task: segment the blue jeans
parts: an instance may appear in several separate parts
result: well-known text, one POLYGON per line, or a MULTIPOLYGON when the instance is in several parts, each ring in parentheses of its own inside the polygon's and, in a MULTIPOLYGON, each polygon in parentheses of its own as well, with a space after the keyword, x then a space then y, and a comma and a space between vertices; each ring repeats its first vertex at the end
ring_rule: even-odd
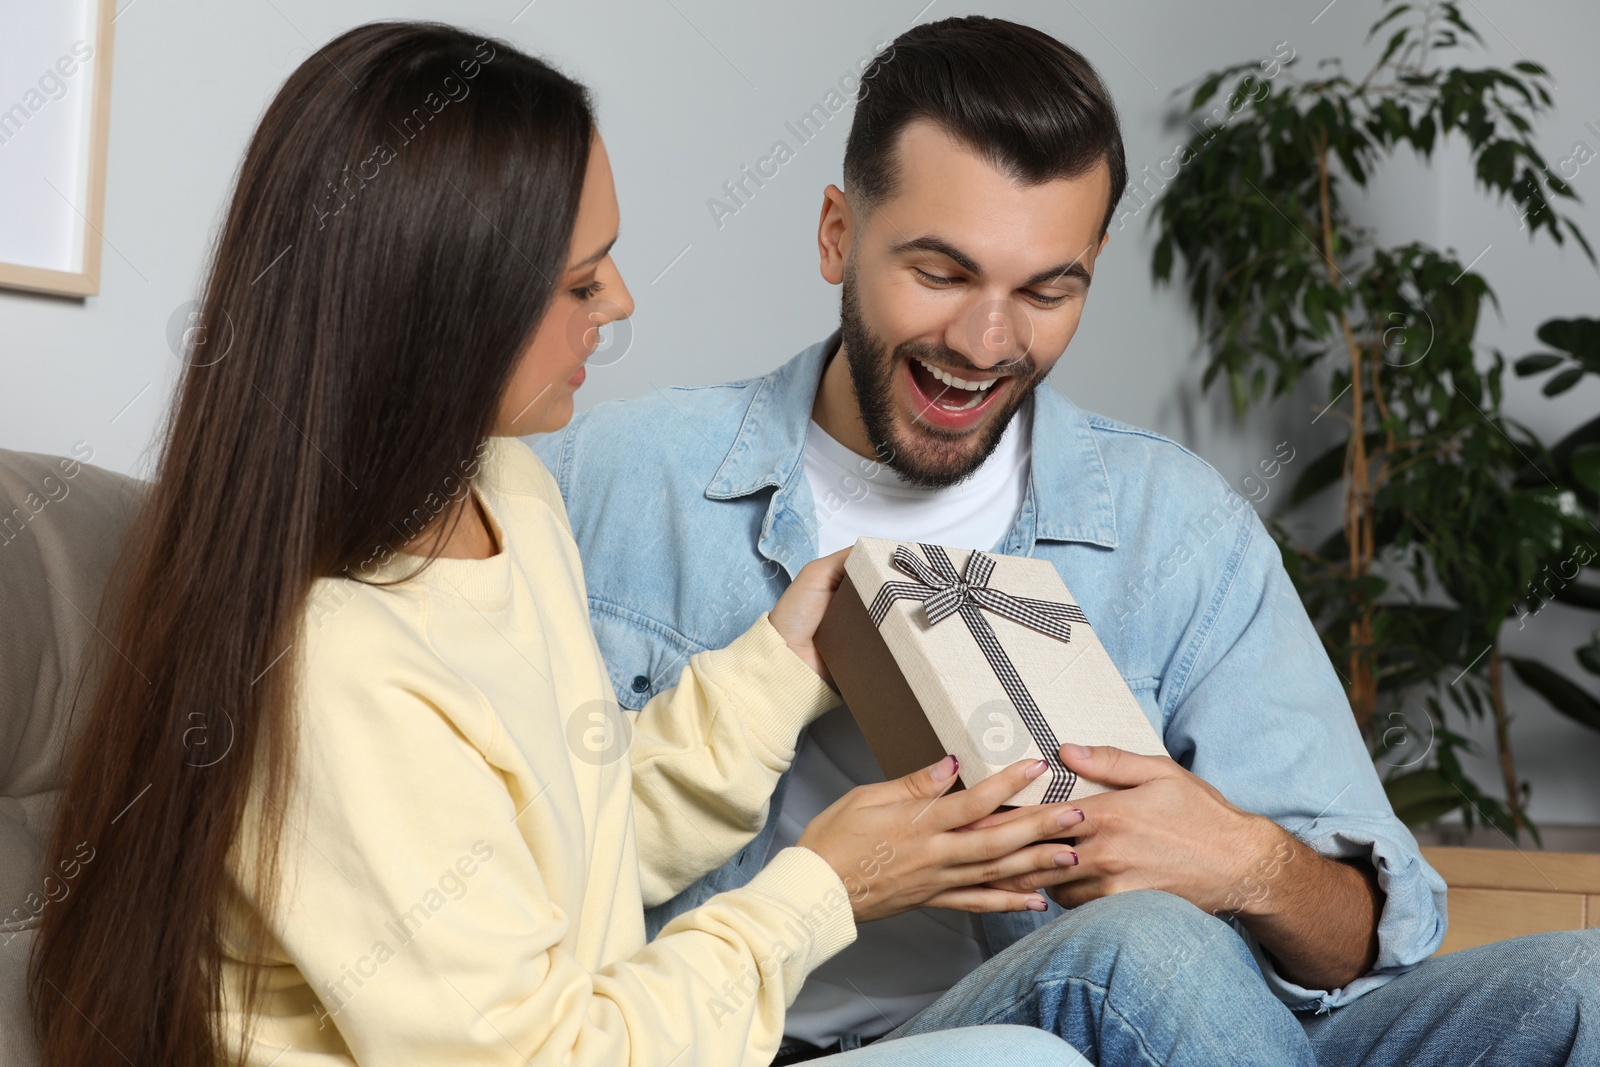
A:
POLYGON ((1061 1037, 1099 1067, 1244 1065, 1362 1067, 1600 1067, 1600 930, 1528 936, 1434 958, 1344 1006, 1319 1014, 1293 1012, 1270 992, 1242 939, 1226 923, 1171 894, 1145 891, 1114 895, 1076 908, 998 954, 880 1042, 978 1024, 1012 1023, 1038 1027, 1061 1037))
POLYGON ((1403 1064, 1421 1067, 1555 1067, 1595 1067, 1600 1064, 1600 929, 1523 936, 1429 959, 1395 980, 1328 1014, 1302 1020, 1321 1064, 1403 1064))
POLYGON ((1016 1025, 976 1025, 948 1032, 932 1033, 891 1040, 887 1037, 870 1045, 806 1062, 817 1067, 997 1067, 1000 1063, 1012 1067, 1093 1067, 1065 1041, 1033 1027, 1016 1025))

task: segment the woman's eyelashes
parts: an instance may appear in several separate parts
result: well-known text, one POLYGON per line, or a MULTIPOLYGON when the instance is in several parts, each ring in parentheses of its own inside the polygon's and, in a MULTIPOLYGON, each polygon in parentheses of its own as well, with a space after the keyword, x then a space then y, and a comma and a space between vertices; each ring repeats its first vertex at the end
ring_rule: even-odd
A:
POLYGON ((584 301, 591 299, 604 288, 604 284, 597 279, 583 286, 569 290, 577 300, 584 301))

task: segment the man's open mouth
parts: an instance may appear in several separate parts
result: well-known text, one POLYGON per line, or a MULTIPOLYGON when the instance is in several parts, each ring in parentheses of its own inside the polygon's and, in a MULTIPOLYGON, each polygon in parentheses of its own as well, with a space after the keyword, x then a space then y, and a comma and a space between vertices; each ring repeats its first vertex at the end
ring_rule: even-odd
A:
POLYGON ((913 357, 905 360, 907 377, 919 419, 937 427, 953 430, 969 429, 979 423, 1009 386, 1011 376, 977 379, 967 379, 913 357))

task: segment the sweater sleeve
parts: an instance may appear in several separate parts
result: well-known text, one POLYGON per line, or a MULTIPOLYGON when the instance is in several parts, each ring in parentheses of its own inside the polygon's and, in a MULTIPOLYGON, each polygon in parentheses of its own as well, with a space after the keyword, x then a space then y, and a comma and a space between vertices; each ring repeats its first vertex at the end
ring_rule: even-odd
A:
POLYGON ((698 653, 684 666, 676 686, 653 697, 634 717, 630 749, 642 890, 646 907, 668 900, 703 874, 725 862, 763 828, 775 783, 793 761, 801 729, 840 703, 839 695, 793 654, 763 612, 752 627, 726 648, 698 653))
MULTIPOLYGON (((458 708, 398 683, 374 683, 383 672, 350 668, 319 674, 302 699, 295 773, 280 848, 280 899, 272 927, 285 953, 321 1001, 296 1047, 325 1045, 330 1024, 356 1063, 369 1067, 539 1064, 670 1067, 766 1064, 781 1040, 784 1012, 807 974, 856 938, 845 887, 822 859, 808 849, 788 848, 746 886, 711 899, 633 955, 593 970, 583 965, 571 946, 578 917, 552 901, 549 873, 522 836, 505 779, 473 739, 485 715, 465 692, 458 708)), ((633 848, 633 833, 621 825, 606 834, 615 847, 633 848)))

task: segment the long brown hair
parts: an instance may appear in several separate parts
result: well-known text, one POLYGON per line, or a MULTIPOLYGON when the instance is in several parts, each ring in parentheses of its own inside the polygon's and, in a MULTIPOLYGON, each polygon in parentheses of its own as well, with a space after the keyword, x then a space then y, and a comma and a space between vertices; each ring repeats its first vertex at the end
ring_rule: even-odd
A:
MULTIPOLYGON (((183 348, 185 366, 152 491, 131 533, 102 625, 109 647, 85 701, 47 870, 74 869, 66 895, 45 908, 29 988, 46 1064, 66 1066, 128 1061, 143 1067, 209 1067, 235 1059, 220 1029, 222 937, 219 906, 251 788, 264 791, 256 892, 271 913, 285 787, 291 776, 294 645, 313 580, 328 576, 364 577, 363 564, 406 539, 451 477, 472 469, 520 351, 563 275, 594 126, 584 87, 504 43, 438 24, 383 22, 348 31, 302 62, 274 97, 248 147, 183 348)), ((260 915, 246 943, 266 936, 260 915)))

